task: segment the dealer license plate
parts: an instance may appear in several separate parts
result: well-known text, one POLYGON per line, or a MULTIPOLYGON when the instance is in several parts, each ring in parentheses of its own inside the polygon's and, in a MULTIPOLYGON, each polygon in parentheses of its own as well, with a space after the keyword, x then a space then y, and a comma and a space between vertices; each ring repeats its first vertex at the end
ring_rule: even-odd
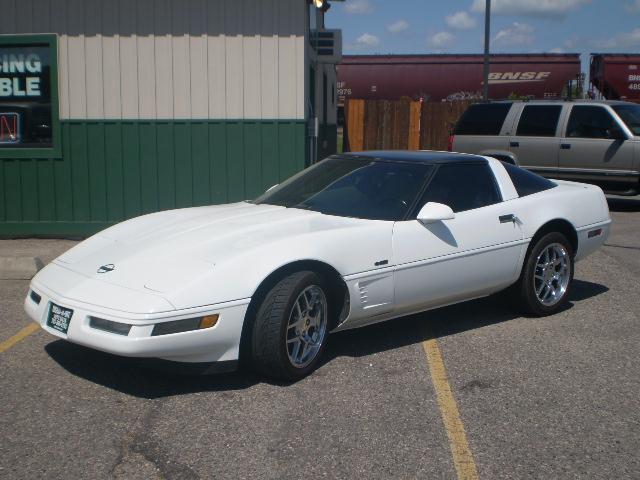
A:
POLYGON ((47 326, 48 326, 62 333, 66 334, 68 330, 72 315, 73 315, 73 310, 51 303, 48 315, 47 322, 47 326))

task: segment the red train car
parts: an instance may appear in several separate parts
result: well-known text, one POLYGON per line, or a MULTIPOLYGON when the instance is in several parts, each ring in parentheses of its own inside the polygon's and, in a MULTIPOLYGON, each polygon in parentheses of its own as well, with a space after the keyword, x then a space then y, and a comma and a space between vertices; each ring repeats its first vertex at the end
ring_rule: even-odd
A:
POLYGON ((599 54, 595 53, 591 54, 590 73, 590 81, 603 95, 606 99, 615 100, 625 100, 640 103, 640 54, 599 54))
MULTIPOLYGON (((435 55, 345 55, 337 67, 338 77, 338 94, 341 105, 348 96, 354 98, 396 100, 404 96, 416 99, 422 98, 426 101, 438 101, 481 97, 483 85, 483 55, 439 54, 435 55)), ((493 99, 503 99, 513 94, 539 99, 560 97, 568 81, 576 79, 580 72, 580 54, 495 54, 490 56, 489 96, 493 99)))

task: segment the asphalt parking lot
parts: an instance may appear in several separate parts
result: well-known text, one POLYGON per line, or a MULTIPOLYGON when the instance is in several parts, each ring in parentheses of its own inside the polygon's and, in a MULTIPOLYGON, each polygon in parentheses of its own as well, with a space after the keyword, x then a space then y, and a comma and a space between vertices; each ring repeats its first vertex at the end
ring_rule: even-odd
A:
MULTIPOLYGON (((496 296, 331 336, 325 362, 316 373, 293 385, 274 384, 245 372, 207 377, 184 377, 144 369, 135 361, 99 353, 61 341, 38 329, 15 342, 15 335, 31 324, 21 308, 28 281, 0 279, 0 478, 133 478, 426 478, 431 479, 498 478, 640 478, 640 198, 609 198, 614 224, 606 247, 577 265, 570 306, 560 314, 542 319, 522 318, 507 305, 503 296, 496 296)), ((0 241, 0 256, 10 251, 49 259, 74 243, 66 240, 0 241)))

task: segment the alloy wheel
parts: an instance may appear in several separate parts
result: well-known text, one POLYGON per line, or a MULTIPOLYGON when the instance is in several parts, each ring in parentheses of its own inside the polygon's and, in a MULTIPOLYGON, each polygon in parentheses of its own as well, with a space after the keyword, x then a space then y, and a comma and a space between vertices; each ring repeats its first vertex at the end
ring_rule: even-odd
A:
POLYGON ((288 357, 292 365, 297 368, 304 368, 314 360, 320 350, 326 335, 327 323, 327 304, 326 297, 322 289, 315 284, 307 287, 298 295, 290 311, 286 332, 286 345, 288 357))
POLYGON ((558 243, 554 243, 547 246, 537 257, 534 272, 534 285, 536 296, 541 303, 546 306, 552 306, 559 302, 565 295, 570 280, 571 272, 571 260, 567 251, 564 246, 558 243))

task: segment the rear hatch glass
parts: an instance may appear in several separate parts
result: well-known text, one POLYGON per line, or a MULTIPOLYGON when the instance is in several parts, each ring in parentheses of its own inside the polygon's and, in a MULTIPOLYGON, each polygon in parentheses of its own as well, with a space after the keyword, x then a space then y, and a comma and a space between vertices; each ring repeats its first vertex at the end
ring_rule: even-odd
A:
POLYGON ((460 119, 455 130, 455 135, 498 135, 500 132, 505 119, 511 107, 512 103, 496 103, 492 104, 479 104, 471 105, 465 112, 460 119))

